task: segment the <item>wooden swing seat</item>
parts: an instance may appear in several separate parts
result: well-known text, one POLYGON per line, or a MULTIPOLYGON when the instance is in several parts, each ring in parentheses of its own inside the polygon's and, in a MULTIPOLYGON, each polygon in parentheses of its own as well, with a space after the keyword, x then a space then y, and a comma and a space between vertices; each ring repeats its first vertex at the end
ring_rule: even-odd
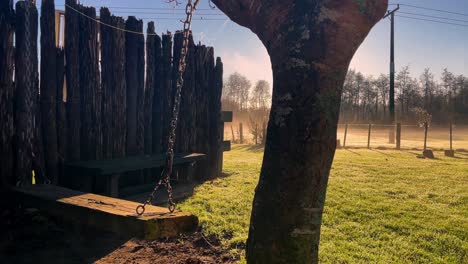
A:
POLYGON ((141 216, 136 215, 135 208, 141 204, 133 202, 89 193, 85 193, 56 186, 50 185, 33 185, 29 186, 17 187, 13 189, 25 205, 37 208, 56 218, 69 222, 81 225, 88 226, 112 232, 127 237, 137 237, 142 239, 151 240, 164 237, 175 237, 182 233, 187 233, 195 231, 198 226, 198 218, 192 214, 181 212, 170 213, 167 208, 148 205, 144 214, 141 216))

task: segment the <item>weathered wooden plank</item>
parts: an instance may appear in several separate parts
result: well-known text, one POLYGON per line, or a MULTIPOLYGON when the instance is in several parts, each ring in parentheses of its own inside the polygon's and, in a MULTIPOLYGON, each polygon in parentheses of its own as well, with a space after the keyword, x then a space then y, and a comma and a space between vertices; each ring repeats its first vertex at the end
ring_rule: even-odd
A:
POLYGON ((15 179, 13 171, 14 161, 13 139, 14 137, 14 116, 13 107, 14 85, 13 80, 14 58, 13 35, 14 37, 14 19, 13 0, 5 0, 0 2, 0 125, 0 157, 2 157, 0 160, 0 188, 5 185, 15 185, 15 179))
POLYGON ((44 147, 45 163, 45 174, 52 183, 56 184, 58 180, 58 149, 56 115, 57 108, 56 104, 57 100, 57 71, 56 63, 57 59, 55 28, 55 6, 53 0, 43 0, 41 6, 41 37, 41 58, 40 99, 41 112, 43 121, 42 124, 42 135, 44 147))
POLYGON ((15 36, 16 43, 15 66, 15 107, 14 122, 16 127, 15 140, 15 152, 16 163, 15 172, 19 181, 23 184, 31 184, 32 157, 34 134, 34 118, 35 114, 34 109, 35 92, 37 76, 37 72, 34 71, 34 62, 33 58, 38 56, 33 52, 38 50, 33 45, 38 43, 33 40, 34 36, 34 25, 37 29, 37 10, 31 3, 22 1, 16 3, 16 32, 15 36), (29 27, 26 31, 25 19, 26 19, 26 8, 29 9, 29 27), (29 31, 29 35, 27 35, 27 31, 29 31))
POLYGON ((221 114, 221 121, 224 122, 232 122, 233 118, 233 112, 231 111, 222 111, 221 114))
MULTIPOLYGON (((153 168, 158 168, 164 166, 166 158, 165 154, 161 155, 143 156, 137 156, 110 160, 88 161, 71 162, 66 164, 67 171, 71 171, 75 170, 92 175, 108 175, 153 168)), ((186 154, 177 154, 174 158, 174 165, 178 165, 202 160, 206 158, 206 154, 196 153, 188 153, 186 154)))
POLYGON ((76 4, 76 0, 66 0, 66 5, 65 10, 66 14, 65 25, 65 35, 66 33, 65 44, 66 72, 67 100, 66 108, 67 116, 67 126, 68 136, 67 134, 68 159, 72 161, 80 160, 81 155, 80 152, 81 147, 80 140, 81 123, 80 96, 80 71, 79 36, 79 15, 73 9, 78 9, 78 5, 76 4))
POLYGON ((22 198, 26 204, 35 206, 58 218, 77 223, 87 225, 117 233, 124 236, 137 237, 150 240, 165 237, 172 237, 184 233, 195 231, 198 225, 198 218, 188 213, 178 212, 171 213, 165 208, 148 205, 144 215, 140 217, 136 215, 135 208, 141 204, 133 202, 102 196, 88 193, 84 193, 49 185, 41 185, 13 189, 22 198))

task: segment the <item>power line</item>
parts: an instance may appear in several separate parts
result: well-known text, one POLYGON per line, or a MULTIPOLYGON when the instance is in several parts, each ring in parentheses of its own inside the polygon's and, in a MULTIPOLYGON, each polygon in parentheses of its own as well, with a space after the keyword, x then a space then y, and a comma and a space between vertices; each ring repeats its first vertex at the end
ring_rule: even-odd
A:
POLYGON ((408 12, 404 12, 400 11, 399 13, 403 14, 412 15, 420 16, 425 17, 440 19, 447 20, 456 21, 466 23, 468 23, 468 20, 453 19, 451 18, 436 16, 421 14, 408 12))
POLYGON ((416 20, 427 21, 436 23, 445 24, 454 25, 464 27, 468 27, 468 25, 453 23, 440 21, 428 19, 412 17, 399 15, 396 15, 396 16, 404 18, 416 20))
MULTIPOLYGON (((445 10, 431 8, 420 6, 405 4, 399 4, 400 6, 404 6, 414 8, 426 10, 441 12, 446 13, 458 15, 463 16, 467 16, 468 18, 468 14, 464 13, 461 13, 445 10)), ((396 4, 389 4, 392 5, 398 5, 396 4)))
MULTIPOLYGON (((66 7, 82 16, 87 18, 97 23, 108 27, 113 29, 118 30, 129 33, 137 34, 142 35, 146 35, 150 36, 157 35, 156 33, 146 33, 135 31, 129 30, 122 28, 117 27, 103 22, 95 18, 91 17, 69 5, 66 5, 66 7)), ((172 20, 178 20, 175 18, 159 18, 157 19, 172 20)), ((224 21, 226 19, 199 19, 202 20, 222 20, 224 21)))
MULTIPOLYGON (((116 6, 95 6, 96 9, 102 8, 103 7, 111 9, 123 9, 142 10, 161 10, 165 11, 169 10, 176 11, 184 11, 185 13, 185 9, 183 8, 178 8, 164 7, 160 8, 150 7, 134 7, 116 6)), ((200 11, 216 11, 220 9, 204 8, 198 8, 195 10, 200 11)), ((65 7, 65 5, 56 5, 54 6, 61 7, 65 7)))

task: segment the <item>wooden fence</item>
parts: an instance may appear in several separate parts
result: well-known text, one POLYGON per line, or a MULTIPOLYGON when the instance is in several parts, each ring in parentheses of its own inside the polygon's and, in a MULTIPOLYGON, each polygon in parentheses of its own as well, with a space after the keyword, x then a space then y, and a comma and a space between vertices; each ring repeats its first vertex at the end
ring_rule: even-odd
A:
MULTIPOLYGON (((35 6, 23 1, 18 2, 13 10, 13 0, 4 0, 0 4, 0 173, 3 186, 17 183, 30 184, 32 173, 34 169, 36 182, 50 181, 55 184, 65 181, 62 165, 67 161, 107 159, 148 154, 164 153, 172 111, 172 105, 183 33, 156 35, 153 22, 147 24, 147 35, 143 34, 143 22, 134 17, 124 18, 113 16, 107 8, 101 8, 98 19, 95 8, 78 5, 75 0, 66 0, 64 37, 60 33, 63 12, 56 12, 53 0, 42 1, 40 20, 35 6), (40 21, 40 65, 37 47, 38 21, 40 21), (56 47, 64 39, 64 49, 56 47)), ((221 101, 223 66, 220 57, 215 60, 213 48, 195 44, 191 38, 189 48, 177 135, 176 152, 199 152, 208 154, 208 160, 199 166, 198 181, 217 177, 221 171, 222 141, 221 101)))

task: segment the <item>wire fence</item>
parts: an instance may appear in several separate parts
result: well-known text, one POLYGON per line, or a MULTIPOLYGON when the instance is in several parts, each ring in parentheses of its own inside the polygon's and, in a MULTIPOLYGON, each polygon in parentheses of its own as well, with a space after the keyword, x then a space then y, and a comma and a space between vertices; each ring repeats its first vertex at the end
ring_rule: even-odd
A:
MULTIPOLYGON (((363 123, 359 124, 338 124, 337 138, 341 147, 354 148, 374 148, 397 149, 397 144, 399 141, 400 149, 423 149, 425 135, 424 128, 417 125, 405 124, 400 124, 400 133, 398 133, 398 125, 392 125, 370 124, 363 123)), ((426 138, 427 149, 438 150, 464 150, 468 151, 468 125, 446 124, 448 125, 432 125, 428 127, 427 140, 426 138)), ((226 124, 224 131, 224 139, 230 140, 234 143, 250 144, 254 144, 255 141, 247 126, 243 125, 241 130, 239 124, 226 124)))

